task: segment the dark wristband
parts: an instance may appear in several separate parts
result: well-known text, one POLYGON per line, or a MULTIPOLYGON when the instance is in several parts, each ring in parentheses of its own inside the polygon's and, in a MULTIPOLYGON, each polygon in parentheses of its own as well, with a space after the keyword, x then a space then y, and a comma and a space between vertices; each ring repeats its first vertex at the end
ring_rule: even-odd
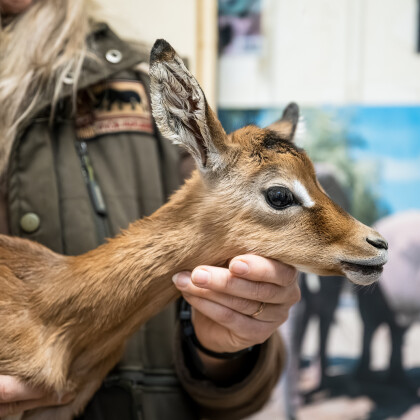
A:
POLYGON ((231 360, 236 359, 242 356, 251 352, 254 348, 253 346, 236 352, 222 352, 224 353, 215 352, 203 346, 198 339, 195 333, 194 327, 191 320, 191 307, 189 303, 182 299, 180 311, 180 319, 182 332, 185 340, 190 341, 195 347, 205 354, 214 358, 225 360, 231 360))

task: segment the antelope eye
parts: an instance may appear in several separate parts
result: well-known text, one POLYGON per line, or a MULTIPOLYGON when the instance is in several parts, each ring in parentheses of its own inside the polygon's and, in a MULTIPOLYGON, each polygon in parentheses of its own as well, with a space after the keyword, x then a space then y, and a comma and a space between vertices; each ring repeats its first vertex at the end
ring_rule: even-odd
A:
POLYGON ((266 202, 273 208, 278 210, 283 209, 295 204, 295 200, 293 195, 290 190, 284 187, 278 186, 268 188, 265 192, 266 202))

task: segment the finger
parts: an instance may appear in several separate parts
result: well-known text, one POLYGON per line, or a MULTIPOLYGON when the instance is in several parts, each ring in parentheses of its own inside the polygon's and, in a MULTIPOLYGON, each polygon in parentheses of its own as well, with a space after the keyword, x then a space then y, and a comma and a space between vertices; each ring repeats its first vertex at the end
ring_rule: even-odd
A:
POLYGON ((193 284, 199 287, 251 300, 262 302, 277 304, 285 303, 288 301, 290 292, 287 288, 270 283, 246 280, 242 278, 236 277, 227 269, 209 266, 200 266, 193 271, 191 277, 193 284))
POLYGON ((75 394, 69 393, 64 396, 60 399, 56 394, 46 396, 42 398, 35 399, 9 403, 5 404, 0 404, 0 418, 6 416, 17 414, 29 410, 42 407, 47 407, 52 406, 63 405, 67 404, 75 398, 75 394))
MULTIPOLYGON (((193 296, 187 296, 186 299, 196 310, 216 323, 225 327, 233 335, 243 342, 244 346, 245 347, 249 346, 249 343, 256 344, 263 343, 273 332, 277 328, 277 324, 266 322, 262 322, 237 312, 224 306, 209 300, 193 296)), ((197 334, 201 333, 196 330, 197 334)))
POLYGON ((21 381, 15 377, 6 375, 0 375, 0 403, 9 403, 17 401, 29 400, 41 398, 45 394, 45 390, 42 390, 38 388, 34 388, 21 381))
MULTIPOLYGON (((231 309, 244 315, 251 316, 257 312, 258 312, 261 306, 261 302, 247 299, 233 295, 212 291, 214 290, 205 289, 195 286, 190 280, 187 284, 182 290, 183 298, 192 297, 196 297, 209 300, 231 309)), ((257 319, 264 322, 275 322, 279 324, 283 323, 287 319, 289 307, 297 301, 290 298, 288 304, 265 304, 262 313, 258 315, 257 319)), ((285 290, 280 291, 284 294, 285 290)), ((189 280, 188 274, 187 279, 189 280)))
POLYGON ((297 270, 290 266, 275 260, 262 257, 255 255, 249 254, 236 257, 232 259, 229 265, 229 270, 235 275, 248 280, 273 283, 282 286, 287 286, 295 282, 297 278, 297 270))
POLYGON ((264 303, 236 297, 236 296, 227 295, 210 291, 209 293, 202 296, 185 293, 183 295, 185 299, 197 297, 196 298, 205 299, 223 306, 239 313, 257 320, 261 322, 274 323, 281 325, 287 320, 290 307, 290 305, 282 304, 266 304, 264 303), (254 314, 258 314, 255 317, 254 314))

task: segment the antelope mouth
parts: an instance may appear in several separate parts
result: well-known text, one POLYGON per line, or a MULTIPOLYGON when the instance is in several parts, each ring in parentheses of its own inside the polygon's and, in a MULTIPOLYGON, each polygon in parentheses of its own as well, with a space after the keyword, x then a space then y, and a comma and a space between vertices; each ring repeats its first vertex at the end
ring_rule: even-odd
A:
POLYGON ((368 285, 376 282, 379 278, 383 270, 383 267, 386 261, 378 264, 372 264, 372 262, 360 263, 361 262, 356 263, 347 261, 341 261, 341 265, 344 273, 347 278, 351 281, 357 284, 362 285, 368 285))

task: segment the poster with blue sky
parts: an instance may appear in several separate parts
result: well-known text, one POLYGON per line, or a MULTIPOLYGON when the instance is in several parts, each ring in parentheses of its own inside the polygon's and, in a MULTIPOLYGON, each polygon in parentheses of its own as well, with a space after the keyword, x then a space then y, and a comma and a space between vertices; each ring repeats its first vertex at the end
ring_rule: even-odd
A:
POLYGON ((363 145, 351 151, 356 160, 363 160, 379 166, 379 182, 377 186, 378 194, 392 213, 409 209, 420 208, 420 106, 367 106, 363 107, 342 108, 338 114, 348 125, 350 133, 364 140, 363 145))

